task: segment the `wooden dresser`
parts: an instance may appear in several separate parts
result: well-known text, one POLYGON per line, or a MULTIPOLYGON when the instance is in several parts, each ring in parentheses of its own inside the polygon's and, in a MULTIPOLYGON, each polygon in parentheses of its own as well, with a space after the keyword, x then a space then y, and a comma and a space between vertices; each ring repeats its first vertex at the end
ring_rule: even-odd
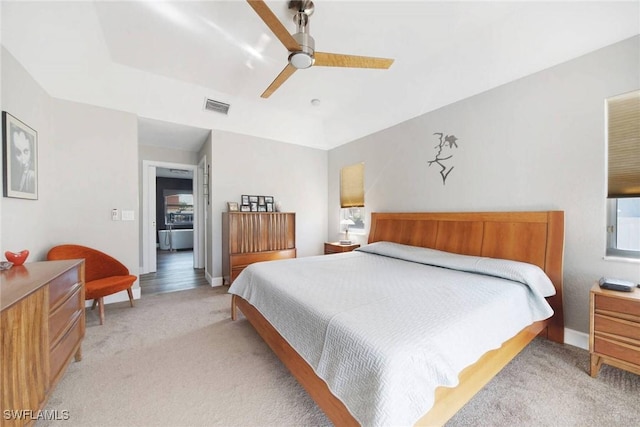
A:
POLYGON ((230 285, 245 267, 255 262, 291 258, 296 258, 295 225, 295 213, 271 212, 223 212, 222 217, 222 272, 225 283, 230 285))
POLYGON ((623 292, 601 289, 597 283, 591 288, 590 299, 590 350, 591 364, 590 373, 592 377, 596 377, 603 363, 633 372, 640 375, 640 289, 636 288, 631 292, 623 292))
POLYGON ((28 263, 0 272, 0 293, 2 297, 0 304, 1 352, 1 390, 0 426, 31 425, 37 417, 39 410, 43 409, 49 395, 62 376, 72 357, 78 362, 81 358, 81 344, 85 331, 84 290, 84 260, 78 260, 28 263))

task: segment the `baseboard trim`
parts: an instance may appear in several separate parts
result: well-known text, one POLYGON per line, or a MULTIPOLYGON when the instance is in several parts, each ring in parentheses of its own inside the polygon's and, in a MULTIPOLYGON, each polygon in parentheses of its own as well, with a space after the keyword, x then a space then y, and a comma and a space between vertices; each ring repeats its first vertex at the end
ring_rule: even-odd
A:
POLYGON ((223 284, 223 277, 219 277, 211 278, 211 276, 210 275, 207 281, 208 281, 212 287, 216 287, 224 285, 223 284))
POLYGON ((564 339, 565 343, 585 350, 589 350, 589 334, 588 334, 567 328, 565 328, 565 334, 564 339))

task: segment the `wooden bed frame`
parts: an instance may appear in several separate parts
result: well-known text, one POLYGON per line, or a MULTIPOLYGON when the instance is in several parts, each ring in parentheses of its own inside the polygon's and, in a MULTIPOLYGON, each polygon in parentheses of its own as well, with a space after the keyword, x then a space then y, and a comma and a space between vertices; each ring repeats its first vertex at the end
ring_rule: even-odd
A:
MULTIPOLYGON (((389 241, 468 255, 517 260, 537 265, 545 271, 556 288, 556 295, 547 299, 555 313, 553 317, 530 325, 505 343, 498 349, 487 352, 474 364, 463 370, 459 376, 460 382, 456 388, 440 387, 436 390, 434 406, 415 425, 443 425, 539 334, 559 343, 564 343, 564 327, 562 301, 563 260, 564 240, 564 214, 561 210, 535 212, 420 213, 373 213, 368 242, 389 241)), ((237 308, 241 311, 261 336, 335 425, 342 426, 359 425, 342 402, 332 394, 326 384, 260 313, 257 309, 240 297, 232 295, 232 320, 237 318, 237 308)))

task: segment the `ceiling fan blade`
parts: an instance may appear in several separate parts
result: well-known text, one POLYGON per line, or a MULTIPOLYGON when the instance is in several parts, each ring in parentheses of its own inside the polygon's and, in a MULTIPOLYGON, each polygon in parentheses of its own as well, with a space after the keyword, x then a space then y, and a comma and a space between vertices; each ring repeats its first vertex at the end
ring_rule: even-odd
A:
POLYGON ((301 49, 299 44, 287 30, 272 11, 264 2, 263 0, 247 0, 248 3, 271 30, 277 38, 278 38, 288 51, 300 51, 301 49))
POLYGON ((394 60, 392 59, 338 54, 332 53, 318 52, 316 51, 314 55, 315 61, 313 66, 345 67, 356 68, 365 68, 388 69, 393 64, 394 60))
POLYGON ((261 96, 263 98, 267 98, 281 86, 297 69, 288 63, 287 65, 274 80, 270 85, 263 93, 261 96))

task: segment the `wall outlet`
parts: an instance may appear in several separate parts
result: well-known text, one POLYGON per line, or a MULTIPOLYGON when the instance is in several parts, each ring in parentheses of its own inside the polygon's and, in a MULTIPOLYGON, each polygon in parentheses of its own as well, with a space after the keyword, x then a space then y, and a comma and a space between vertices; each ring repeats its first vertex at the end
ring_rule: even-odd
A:
POLYGON ((119 210, 117 209, 112 209, 111 214, 111 219, 114 221, 118 221, 120 219, 119 216, 119 210))

